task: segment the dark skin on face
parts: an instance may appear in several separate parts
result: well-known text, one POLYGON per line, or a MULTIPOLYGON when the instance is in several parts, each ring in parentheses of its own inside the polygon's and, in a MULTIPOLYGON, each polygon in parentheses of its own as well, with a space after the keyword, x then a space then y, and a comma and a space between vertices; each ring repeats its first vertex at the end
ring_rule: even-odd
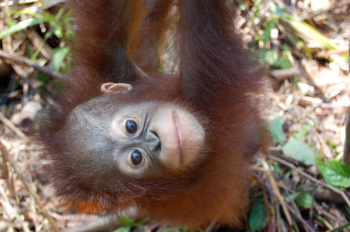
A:
POLYGON ((119 170, 124 173, 131 176, 141 178, 147 176, 151 168, 159 164, 169 169, 174 170, 184 169, 196 159, 203 144, 205 136, 203 128, 195 118, 188 112, 174 105, 168 104, 157 105, 151 102, 146 102, 142 104, 127 106, 114 115, 109 132, 119 143, 123 145, 115 158, 119 170))
POLYGON ((265 146, 267 137, 263 115, 266 108, 265 100, 267 85, 266 77, 255 57, 245 47, 235 24, 236 20, 233 1, 219 0, 112 0, 67 0, 68 9, 72 10, 75 36, 71 46, 74 65, 67 79, 63 80, 64 88, 59 89, 51 96, 54 103, 47 108, 42 119, 38 139, 43 145, 44 158, 49 160, 46 169, 58 196, 80 211, 120 213, 131 208, 137 209, 137 218, 149 218, 167 226, 185 225, 188 229, 205 228, 214 220, 218 226, 225 225, 235 228, 244 228, 249 207, 249 168, 252 156, 265 146))
MULTIPOLYGON (((119 110, 113 117, 111 121, 109 134, 118 142, 123 145, 116 155, 115 160, 118 165, 119 171, 131 176, 139 178, 145 177, 151 172, 151 168, 159 164, 169 169, 174 170, 184 169, 194 161, 198 156, 205 139, 205 135, 204 130, 195 117, 185 110, 175 105, 169 104, 158 104, 150 102, 145 102, 141 104, 129 105, 119 110)), ((126 84, 115 84, 108 86, 106 93, 117 90, 118 94, 121 88, 125 88, 121 93, 132 91, 132 87, 126 84)), ((101 87, 104 89, 105 85, 101 87)))
MULTIPOLYGON (((193 163, 198 157, 205 140, 205 133, 203 127, 193 115, 184 109, 177 105, 169 103, 160 103, 149 101, 148 102, 138 103, 127 105, 110 112, 105 120, 101 120, 102 115, 97 115, 99 120, 93 115, 83 109, 79 106, 70 113, 66 124, 71 133, 81 133, 82 128, 87 137, 93 137, 95 132, 93 129, 97 123, 101 128, 107 128, 102 135, 109 144, 104 144, 105 147, 114 146, 110 162, 114 164, 117 172, 125 174, 127 176, 140 179, 145 177, 162 175, 161 170, 165 169, 176 172, 185 169, 193 163)), ((129 91, 133 91, 132 85, 120 83, 108 83, 101 86, 101 90, 103 94, 121 94, 126 95, 129 91)), ((92 161, 97 159, 92 153, 98 153, 95 148, 93 142, 84 146, 76 146, 76 144, 66 143, 75 147, 70 149, 81 149, 80 153, 85 154, 85 157, 93 157, 92 161)), ((84 108, 90 105, 100 104, 94 99, 84 104, 84 108)))

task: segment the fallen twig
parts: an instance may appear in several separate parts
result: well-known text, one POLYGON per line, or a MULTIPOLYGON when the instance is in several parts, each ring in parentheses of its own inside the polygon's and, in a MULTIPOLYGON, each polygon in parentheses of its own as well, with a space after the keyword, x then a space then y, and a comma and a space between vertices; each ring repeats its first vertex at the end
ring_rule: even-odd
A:
POLYGON ((14 56, 7 53, 1 50, 0 51, 0 57, 1 57, 12 60, 13 61, 24 64, 33 68, 37 70, 54 78, 64 80, 62 79, 66 79, 66 76, 62 74, 55 72, 46 67, 43 67, 37 64, 31 60, 27 58, 19 56, 14 56))
POLYGON ((297 213, 290 205, 286 204, 286 206, 290 212, 291 211, 293 213, 295 217, 297 217, 300 222, 302 222, 305 227, 307 227, 308 230, 312 232, 316 231, 300 216, 301 215, 297 213))
POLYGON ((13 131, 22 139, 26 139, 27 138, 25 134, 19 129, 9 120, 0 112, 0 121, 2 122, 13 131))
POLYGON ((288 211, 286 207, 286 203, 283 196, 280 192, 278 188, 275 180, 271 172, 269 165, 263 160, 262 159, 262 164, 267 171, 267 175, 270 182, 273 188, 275 194, 281 205, 285 215, 290 226, 291 224, 292 226, 292 218, 288 211))
POLYGON ((217 221, 217 218, 214 218, 209 225, 205 230, 205 232, 209 232, 213 231, 214 228, 217 221))
POLYGON ((284 165, 289 167, 299 173, 299 174, 312 181, 319 185, 321 185, 341 195, 344 199, 347 205, 350 207, 350 201, 344 191, 339 190, 336 188, 319 180, 304 172, 297 168, 292 164, 287 161, 284 160, 274 156, 269 156, 268 158, 272 160, 276 161, 284 165))
MULTIPOLYGON (((298 219, 308 230, 309 231, 313 232, 315 231, 302 217, 299 212, 296 211, 290 206, 286 203, 285 204, 286 208, 294 214, 298 219)), ((275 191, 272 190, 270 186, 269 186, 261 179, 259 175, 258 175, 253 172, 255 174, 253 174, 259 183, 259 184, 264 186, 264 188, 266 188, 269 193, 277 196, 275 191)), ((273 187, 272 183, 271 184, 273 187)), ((265 200, 266 202, 266 199, 265 200)))
MULTIPOLYGON (((263 188, 262 187, 262 192, 266 209, 268 209, 272 208, 272 207, 268 199, 268 197, 265 188, 272 194, 273 192, 266 184, 263 180, 256 172, 252 171, 251 170, 251 174, 255 177, 257 181, 263 188)), ((273 232, 276 224, 275 222, 275 218, 271 216, 273 215, 272 214, 268 214, 268 219, 267 228, 269 232, 273 232)))

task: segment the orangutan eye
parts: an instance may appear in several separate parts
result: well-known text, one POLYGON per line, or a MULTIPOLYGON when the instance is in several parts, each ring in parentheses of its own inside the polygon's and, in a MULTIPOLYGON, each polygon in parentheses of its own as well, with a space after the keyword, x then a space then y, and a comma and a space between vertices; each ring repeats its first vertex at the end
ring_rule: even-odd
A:
POLYGON ((133 164, 133 165, 137 166, 141 164, 143 157, 142 158, 142 153, 140 151, 136 150, 135 150, 131 153, 131 157, 130 157, 133 164))
POLYGON ((126 123, 125 128, 126 126, 126 131, 131 134, 135 134, 137 131, 137 123, 133 120, 127 120, 126 123))

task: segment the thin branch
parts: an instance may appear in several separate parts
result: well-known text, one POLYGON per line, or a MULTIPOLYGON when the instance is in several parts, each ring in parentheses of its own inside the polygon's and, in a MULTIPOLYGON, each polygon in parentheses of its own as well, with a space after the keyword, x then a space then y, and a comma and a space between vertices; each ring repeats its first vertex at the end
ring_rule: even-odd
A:
POLYGON ((300 216, 300 214, 293 209, 294 208, 289 205, 287 203, 286 206, 290 212, 291 211, 294 215, 294 216, 298 218, 299 221, 303 223, 304 227, 305 225, 309 231, 314 232, 316 231, 300 216))
POLYGON ((56 79, 62 80, 67 78, 66 77, 66 76, 62 74, 55 72, 46 67, 43 67, 39 65, 31 60, 27 58, 19 56, 14 56, 7 53, 1 50, 0 51, 0 57, 7 59, 9 59, 15 62, 17 62, 26 65, 35 69, 39 71, 56 79))
POLYGON ((273 188, 275 194, 281 205, 288 222, 290 226, 293 224, 292 218, 288 210, 287 211, 286 203, 283 196, 280 192, 275 180, 272 174, 271 175, 271 170, 267 163, 264 161, 262 161, 262 163, 264 167, 268 172, 267 173, 268 178, 273 188))
MULTIPOLYGON (((284 190, 287 197, 288 198, 291 205, 288 204, 286 205, 289 210, 290 211, 302 222, 304 227, 306 231, 315 231, 311 227, 308 222, 304 220, 297 205, 296 206, 295 200, 291 197, 290 192, 286 186, 284 184, 282 187, 284 190), (292 208, 293 210, 289 209, 292 208)), ((310 209, 310 210, 311 211, 313 208, 310 209)))
POLYGON ((345 140, 344 149, 343 158, 342 158, 344 163, 349 164, 350 164, 350 118, 348 114, 348 118, 346 124, 345 135, 346 133, 345 140))
MULTIPOLYGON (((272 196, 273 192, 273 191, 268 187, 264 181, 255 171, 251 171, 250 173, 255 177, 258 183, 262 186, 262 190, 265 206, 266 210, 271 209, 272 207, 270 203, 265 189, 267 189, 270 193, 272 196)), ((271 215, 273 214, 268 213, 268 231, 271 232, 269 231, 273 232, 275 227, 275 218, 271 215)))
POLYGON ((343 231, 343 229, 345 229, 349 227, 350 227, 350 222, 347 223, 339 227, 332 230, 330 231, 332 232, 336 232, 343 231))
POLYGON ((18 128, 9 120, 0 112, 0 121, 8 127, 18 135, 21 139, 25 139, 27 138, 25 134, 18 128))
POLYGON ((213 231, 214 228, 216 223, 217 223, 217 218, 214 218, 209 225, 205 230, 205 232, 209 232, 213 231))
MULTIPOLYGON (((308 231, 313 232, 315 231, 302 217, 299 212, 295 210, 287 203, 285 203, 286 208, 294 214, 298 219, 308 230, 308 231)), ((266 188, 269 193, 277 196, 275 192, 275 191, 272 190, 271 187, 266 184, 261 178, 261 177, 253 172, 255 177, 259 183, 259 184, 264 186, 264 188, 266 188)))
POLYGON ((319 185, 321 185, 337 193, 343 197, 347 205, 350 207, 350 201, 344 191, 339 190, 336 188, 319 180, 304 172, 300 170, 292 164, 287 161, 284 160, 277 157, 271 156, 267 157, 272 160, 276 161, 294 170, 299 173, 299 174, 312 181, 319 185))

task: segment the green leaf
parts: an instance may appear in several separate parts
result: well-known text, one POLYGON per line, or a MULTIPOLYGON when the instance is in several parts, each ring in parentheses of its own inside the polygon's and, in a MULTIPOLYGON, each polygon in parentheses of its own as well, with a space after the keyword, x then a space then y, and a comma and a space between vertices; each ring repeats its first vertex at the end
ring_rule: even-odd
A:
POLYGON ((284 16, 286 17, 281 17, 281 19, 285 21, 291 25, 295 30, 299 32, 304 36, 308 38, 309 40, 314 41, 318 43, 322 46, 328 49, 337 49, 337 46, 333 44, 330 40, 314 28, 308 24, 296 18, 289 14, 285 13, 284 16))
POLYGON ((66 47, 62 47, 64 48, 58 48, 54 49, 53 60, 53 69, 58 72, 60 71, 61 67, 61 65, 65 59, 68 54, 69 54, 70 48, 66 47))
POLYGON ((306 135, 310 130, 311 129, 313 128, 313 125, 303 125, 293 137, 300 140, 304 139, 306 135))
POLYGON ((327 141, 326 144, 332 148, 335 149, 337 148, 337 144, 335 142, 331 141, 327 141))
POLYGON ((57 25, 54 31, 55 36, 60 39, 63 38, 64 34, 63 29, 61 25, 57 25))
POLYGON ((120 216, 119 219, 120 224, 123 226, 116 231, 121 232, 126 232, 130 231, 131 228, 136 227, 140 227, 144 225, 149 220, 148 218, 144 218, 144 219, 138 222, 135 222, 135 220, 124 216, 120 216), (122 230, 119 230, 120 229, 122 230))
POLYGON ((350 222, 347 223, 339 227, 332 230, 330 231, 333 232, 341 232, 345 230, 343 229, 350 228, 350 222))
POLYGON ((47 75, 39 72, 37 76, 37 80, 42 81, 40 82, 47 83, 50 79, 51 78, 47 75))
POLYGON ((313 165, 316 163, 315 160, 315 151, 308 145, 302 141, 294 138, 290 138, 288 142, 283 146, 282 150, 285 155, 292 158, 297 160, 307 165, 313 165))
POLYGON ((140 221, 136 223, 134 223, 135 228, 136 227, 139 227, 145 225, 145 223, 149 221, 149 219, 147 218, 145 218, 140 221))
POLYGON ((293 67, 290 61, 289 55, 290 53, 290 49, 287 44, 283 44, 283 50, 284 51, 280 52, 279 57, 273 64, 274 68, 287 69, 291 68, 293 67))
POLYGON ((249 226, 251 230, 261 230, 265 228, 267 224, 267 212, 265 208, 264 198, 260 198, 256 200, 255 200, 252 206, 249 217, 249 226))
POLYGON ((238 2, 238 7, 241 11, 245 11, 246 9, 245 4, 241 2, 238 2))
POLYGON ((271 11, 277 19, 283 17, 283 16, 285 12, 281 8, 276 5, 278 4, 271 4, 271 8, 270 6, 271 11))
POLYGON ((275 174, 278 176, 280 175, 281 171, 281 169, 278 163, 276 162, 274 165, 274 169, 273 169, 275 174))
POLYGON ((333 44, 330 40, 317 30, 308 24, 303 21, 298 19, 287 13, 277 6, 273 5, 271 8, 271 12, 273 13, 274 18, 282 20, 289 24, 298 32, 304 37, 312 41, 314 41, 318 43, 322 46, 328 49, 338 49, 336 45, 333 44))
POLYGON ((286 199, 289 200, 294 200, 297 205, 306 208, 311 208, 314 202, 314 201, 311 194, 307 192, 308 193, 302 192, 297 192, 292 194, 286 199))
POLYGON ((51 20, 47 18, 28 18, 4 30, 0 33, 0 39, 4 38, 6 36, 10 35, 14 33, 25 29, 32 26, 42 23, 48 22, 51 20))
POLYGON ((271 123, 268 126, 268 130, 270 131, 271 135, 276 142, 280 144, 281 144, 286 140, 286 136, 282 129, 283 123, 283 119, 279 117, 274 119, 273 119, 271 123))
POLYGON ((339 174, 345 177, 350 177, 350 165, 348 164, 343 163, 337 160, 328 159, 328 167, 339 174))
POLYGON ((262 0, 257 0, 254 2, 254 6, 259 8, 259 7, 261 4, 262 0))
POLYGON ((350 187, 349 166, 350 165, 343 164, 338 161, 334 160, 329 160, 329 166, 326 166, 323 162, 321 158, 317 158, 317 162, 319 169, 323 176, 326 182, 334 186, 339 187, 349 188, 350 187))
POLYGON ((129 227, 133 226, 134 222, 134 220, 124 216, 121 216, 118 218, 120 223, 121 223, 121 225, 125 226, 129 226, 129 227))
POLYGON ((263 23, 264 28, 263 29, 263 41, 265 45, 270 39, 271 31, 271 29, 273 29, 275 27, 276 23, 275 19, 270 21, 266 22, 263 23))
POLYGON ((277 62, 278 58, 278 52, 275 50, 267 50, 264 54, 264 58, 265 62, 269 64, 269 65, 273 65, 277 62))
POLYGON ((299 206, 306 208, 308 208, 308 209, 312 207, 314 200, 311 194, 309 193, 302 193, 295 199, 295 203, 299 206))

